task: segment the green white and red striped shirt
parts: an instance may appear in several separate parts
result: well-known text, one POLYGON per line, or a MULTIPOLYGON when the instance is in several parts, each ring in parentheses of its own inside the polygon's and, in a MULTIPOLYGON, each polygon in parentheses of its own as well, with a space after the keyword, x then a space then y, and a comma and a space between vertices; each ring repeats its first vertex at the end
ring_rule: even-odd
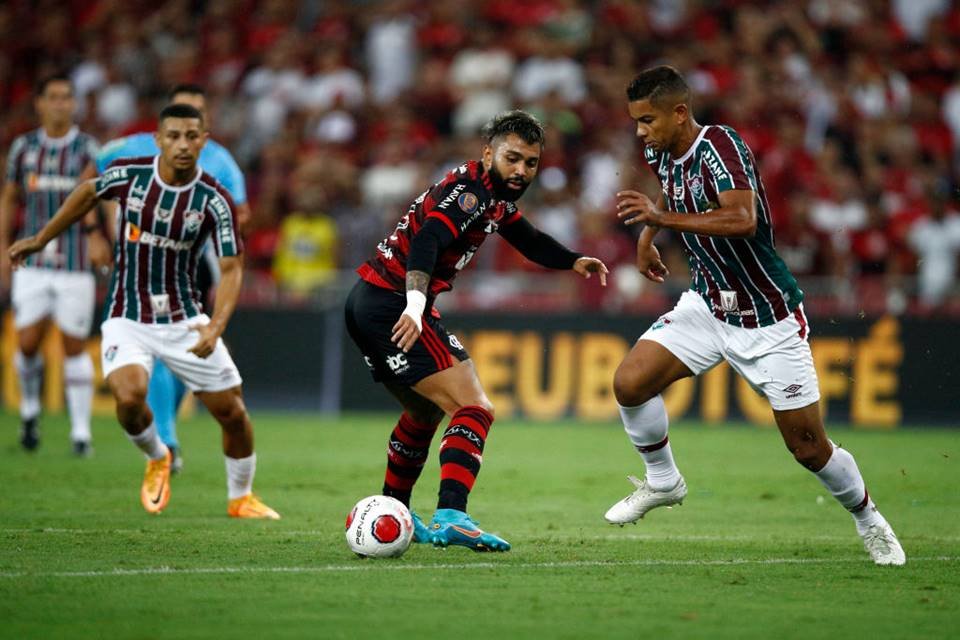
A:
POLYGON ((157 171, 158 157, 116 159, 95 181, 98 198, 118 200, 120 207, 113 270, 104 318, 121 317, 144 323, 163 324, 193 318, 204 311, 196 284, 196 270, 207 238, 211 237, 218 257, 235 256, 242 252, 242 242, 238 229, 235 206, 229 193, 215 178, 198 168, 194 179, 182 186, 171 186, 161 180, 157 171))
MULTIPOLYGON (((75 126, 61 138, 49 138, 42 127, 15 138, 7 157, 6 179, 18 186, 24 198, 25 210, 24 223, 17 237, 21 238, 36 235, 54 215, 72 190, 77 186, 79 177, 87 165, 93 161, 99 149, 98 141, 75 126)), ((26 258, 26 266, 69 271, 85 271, 91 269, 85 239, 78 224, 74 224, 39 252, 26 258)))
POLYGON ((719 207, 719 193, 728 190, 753 190, 757 200, 757 230, 752 238, 720 238, 688 233, 680 234, 687 252, 692 276, 692 288, 704 299, 716 318, 736 326, 752 328, 772 325, 790 315, 802 301, 803 294, 794 278, 776 251, 770 209, 753 154, 734 129, 729 126, 703 126, 691 148, 680 158, 675 159, 666 151, 656 152, 647 146, 644 157, 659 180, 666 208, 671 211, 696 215, 719 207))

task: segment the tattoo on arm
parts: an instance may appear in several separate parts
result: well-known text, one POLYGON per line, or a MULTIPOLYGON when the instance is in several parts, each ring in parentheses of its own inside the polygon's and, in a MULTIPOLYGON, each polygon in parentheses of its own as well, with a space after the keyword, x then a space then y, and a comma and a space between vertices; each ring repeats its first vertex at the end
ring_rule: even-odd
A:
POLYGON ((431 276, 423 271, 409 271, 406 275, 406 290, 411 291, 415 290, 427 295, 431 276))

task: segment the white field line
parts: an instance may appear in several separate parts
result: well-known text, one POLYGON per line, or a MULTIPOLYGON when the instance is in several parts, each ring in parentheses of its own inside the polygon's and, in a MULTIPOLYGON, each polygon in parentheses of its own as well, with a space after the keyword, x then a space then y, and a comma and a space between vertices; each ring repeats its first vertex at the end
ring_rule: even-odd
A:
MULTIPOLYGON (((851 531, 850 535, 824 535, 787 537, 767 535, 677 534, 630 533, 618 531, 614 526, 610 526, 611 533, 601 534, 580 535, 568 533, 554 536, 548 532, 534 537, 538 540, 578 540, 601 541, 629 540, 671 542, 767 542, 771 541, 812 542, 847 541, 856 540, 855 533, 851 531)), ((128 535, 143 534, 147 535, 176 533, 174 530, 115 529, 41 528, 0 528, 0 533, 21 534, 28 533, 43 534, 92 535, 128 535)), ((285 530, 276 529, 260 531, 257 535, 265 533, 281 536, 323 537, 331 535, 331 530, 285 530)), ((912 540, 922 542, 960 542, 960 536, 897 536, 905 540, 912 540)))
MULTIPOLYGON (((870 564, 866 557, 852 558, 788 558, 705 560, 678 560, 660 559, 624 561, 568 561, 524 563, 492 562, 423 564, 392 564, 388 561, 358 560, 354 564, 274 567, 205 567, 180 569, 166 566, 138 569, 116 569, 83 571, 34 572, 0 572, 0 578, 79 578, 126 577, 166 575, 247 574, 312 574, 378 571, 421 571, 495 569, 552 569, 608 567, 616 568, 675 566, 732 566, 809 565, 870 564)), ((960 562, 960 556, 909 557, 908 562, 960 562)))

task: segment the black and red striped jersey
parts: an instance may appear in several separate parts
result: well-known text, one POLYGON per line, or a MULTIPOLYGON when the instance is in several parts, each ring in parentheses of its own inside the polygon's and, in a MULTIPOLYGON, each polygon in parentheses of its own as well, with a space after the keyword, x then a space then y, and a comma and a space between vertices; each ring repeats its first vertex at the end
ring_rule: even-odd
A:
POLYGON ((373 285, 403 293, 406 289, 406 264, 412 240, 428 218, 437 218, 447 226, 454 236, 453 242, 439 253, 429 286, 428 295, 431 301, 440 293, 451 289, 457 274, 467 265, 486 238, 503 226, 512 224, 521 219, 522 214, 514 203, 497 199, 489 175, 478 161, 469 161, 449 173, 440 181, 416 198, 405 215, 401 218, 392 234, 379 243, 375 256, 360 266, 357 270, 361 278, 373 285))

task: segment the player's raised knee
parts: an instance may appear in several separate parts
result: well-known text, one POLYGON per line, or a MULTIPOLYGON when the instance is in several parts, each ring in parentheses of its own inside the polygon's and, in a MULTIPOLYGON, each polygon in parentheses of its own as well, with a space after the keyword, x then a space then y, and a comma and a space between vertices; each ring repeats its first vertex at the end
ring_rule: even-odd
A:
POLYGON ((146 386, 130 380, 116 380, 111 385, 116 404, 118 413, 133 411, 143 406, 146 401, 147 390, 146 386))
POLYGON ((241 428, 246 422, 248 418, 244 403, 238 399, 227 402, 219 403, 212 407, 208 407, 211 413, 218 423, 225 428, 241 428))
POLYGON ((644 371, 641 367, 622 363, 615 373, 613 386, 616 399, 621 406, 627 407, 638 406, 646 402, 656 394, 651 388, 644 371))

